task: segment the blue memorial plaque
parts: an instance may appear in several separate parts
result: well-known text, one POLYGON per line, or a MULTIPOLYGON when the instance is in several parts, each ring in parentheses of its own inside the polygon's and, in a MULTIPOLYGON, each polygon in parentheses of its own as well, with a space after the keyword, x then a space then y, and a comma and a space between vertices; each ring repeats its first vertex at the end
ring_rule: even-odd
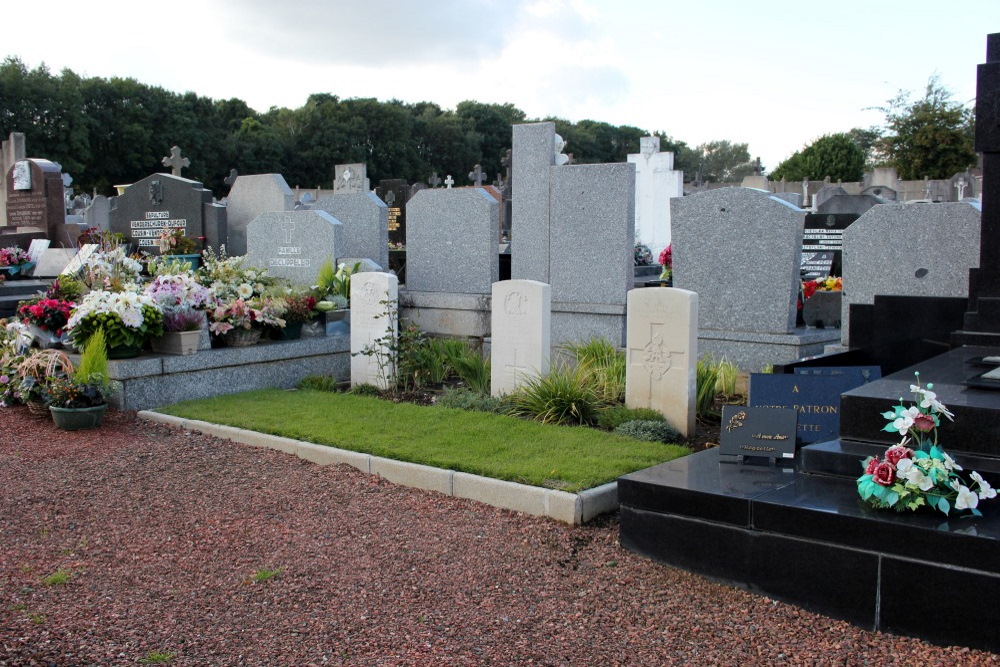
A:
POLYGON ((797 440, 800 445, 836 439, 839 434, 840 394, 863 384, 857 381, 857 376, 843 375, 763 374, 751 373, 750 378, 748 405, 754 407, 790 408, 798 413, 797 440))

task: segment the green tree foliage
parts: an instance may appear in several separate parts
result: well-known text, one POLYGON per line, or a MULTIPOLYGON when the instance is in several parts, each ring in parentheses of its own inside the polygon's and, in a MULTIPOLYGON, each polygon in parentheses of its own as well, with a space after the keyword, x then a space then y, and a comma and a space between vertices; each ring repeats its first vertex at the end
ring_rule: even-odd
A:
POLYGON ((926 177, 937 179, 947 178, 974 165, 976 157, 973 147, 973 110, 952 100, 950 91, 943 87, 936 76, 928 81, 924 98, 910 103, 909 93, 904 91, 878 109, 886 113, 887 132, 878 144, 886 163, 896 168, 899 177, 907 180, 920 179, 926 177))
POLYGON ((739 181, 744 177, 754 173, 754 164, 751 160, 747 143, 735 143, 725 140, 716 140, 697 146, 694 150, 694 154, 688 158, 696 161, 692 168, 700 172, 701 179, 706 182, 726 182, 739 181))
POLYGON ((834 181, 860 181, 863 176, 865 165, 865 153, 848 133, 838 133, 824 136, 782 162, 769 176, 773 180, 801 181, 804 177, 813 180, 821 180, 828 176, 834 181))

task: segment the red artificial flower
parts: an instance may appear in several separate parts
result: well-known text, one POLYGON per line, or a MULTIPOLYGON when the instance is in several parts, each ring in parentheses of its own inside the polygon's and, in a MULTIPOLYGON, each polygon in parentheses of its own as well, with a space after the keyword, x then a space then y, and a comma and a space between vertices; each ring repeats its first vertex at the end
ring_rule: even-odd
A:
POLYGON ((876 457, 870 457, 864 474, 873 475, 878 466, 882 462, 876 457))
POLYGON ((659 263, 663 266, 672 268, 672 244, 668 244, 661 252, 659 256, 659 263))
POLYGON ((914 418, 914 422, 913 427, 917 430, 923 432, 928 432, 933 430, 936 426, 934 419, 930 416, 922 414, 914 418))
POLYGON ((887 462, 889 462, 894 468, 901 459, 911 459, 914 457, 914 453, 911 449, 901 445, 895 445, 887 450, 885 457, 887 462))
POLYGON ((813 281, 807 281, 803 283, 803 295, 804 299, 809 299, 816 291, 816 283, 813 281))
POLYGON ((873 473, 873 480, 878 484, 885 487, 888 487, 894 484, 896 478, 894 465, 887 462, 881 462, 875 469, 873 473))

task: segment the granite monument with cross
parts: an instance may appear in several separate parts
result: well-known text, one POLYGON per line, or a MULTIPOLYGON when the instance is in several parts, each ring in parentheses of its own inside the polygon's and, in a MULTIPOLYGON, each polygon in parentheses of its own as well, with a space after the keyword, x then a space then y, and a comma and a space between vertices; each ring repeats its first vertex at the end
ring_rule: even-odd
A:
POLYGON ((266 268, 270 275, 286 278, 298 284, 309 286, 315 284, 320 268, 328 260, 335 262, 341 253, 338 249, 342 242, 343 224, 322 210, 294 210, 262 213, 247 226, 247 259, 251 264, 266 268))

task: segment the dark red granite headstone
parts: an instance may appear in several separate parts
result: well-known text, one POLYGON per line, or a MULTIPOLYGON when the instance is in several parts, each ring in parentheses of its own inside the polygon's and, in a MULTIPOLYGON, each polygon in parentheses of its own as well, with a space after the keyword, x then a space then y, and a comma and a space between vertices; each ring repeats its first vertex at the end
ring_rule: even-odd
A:
POLYGON ((13 227, 37 227, 44 230, 48 239, 58 239, 58 233, 65 225, 65 210, 64 189, 60 167, 54 163, 43 159, 29 158, 15 163, 5 175, 5 184, 7 196, 7 225, 13 227), (15 171, 27 174, 27 179, 15 178, 15 171))

